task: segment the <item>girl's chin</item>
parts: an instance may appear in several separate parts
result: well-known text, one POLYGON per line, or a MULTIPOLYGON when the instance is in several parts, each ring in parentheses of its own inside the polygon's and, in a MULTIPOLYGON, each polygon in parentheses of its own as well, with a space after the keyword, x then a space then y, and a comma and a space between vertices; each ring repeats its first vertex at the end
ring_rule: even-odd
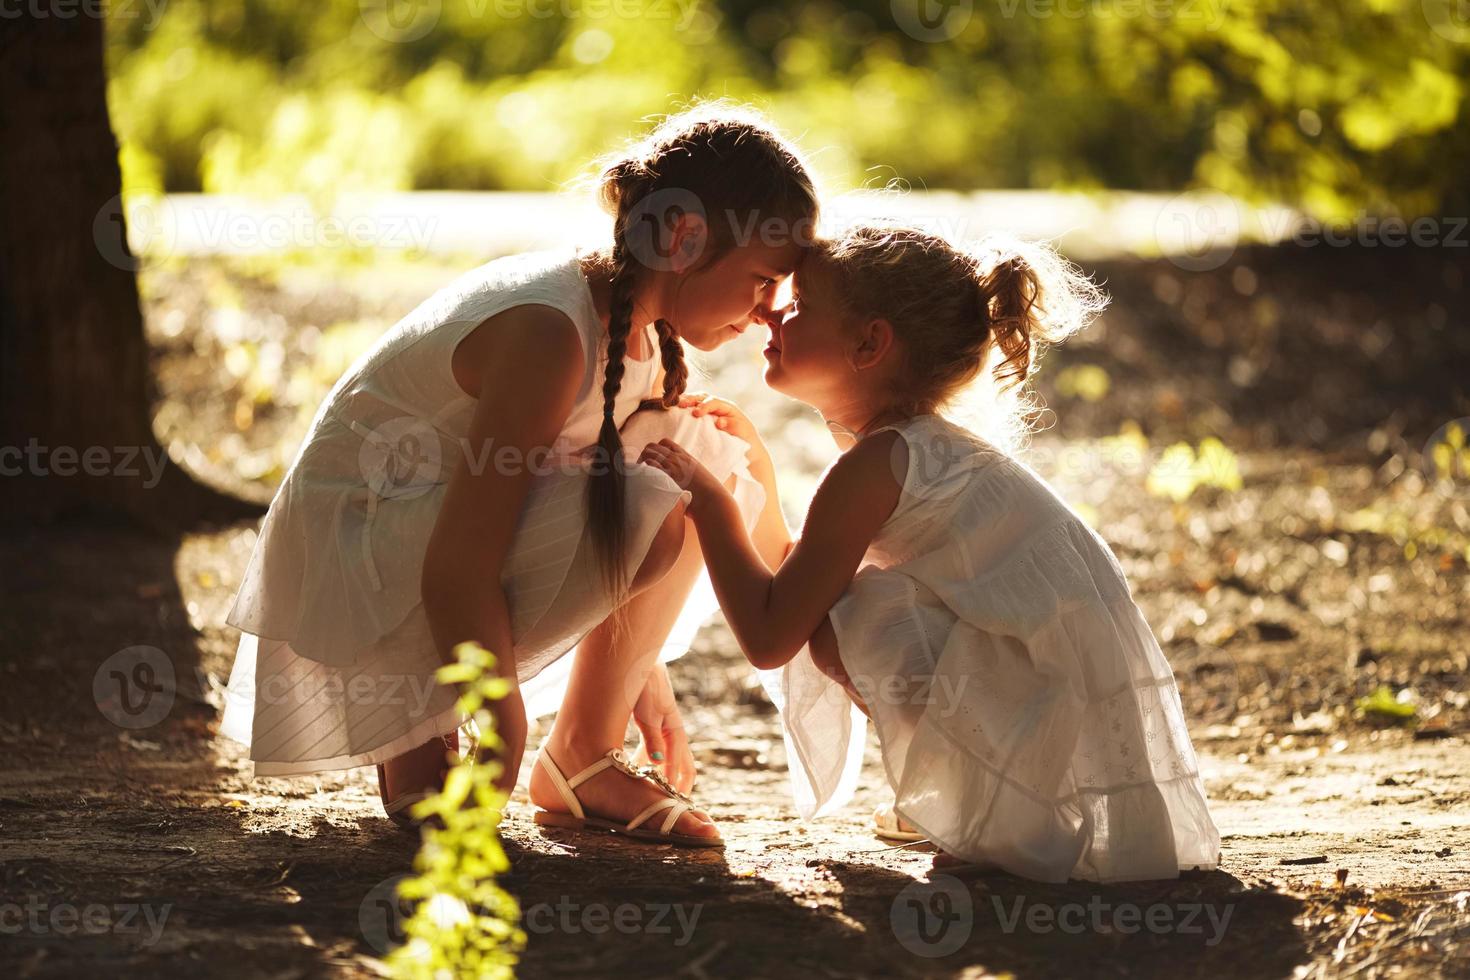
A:
POLYGON ((731 326, 722 326, 708 331, 703 331, 697 334, 687 333, 681 336, 684 342, 703 352, 712 351, 737 338, 740 334, 731 326))

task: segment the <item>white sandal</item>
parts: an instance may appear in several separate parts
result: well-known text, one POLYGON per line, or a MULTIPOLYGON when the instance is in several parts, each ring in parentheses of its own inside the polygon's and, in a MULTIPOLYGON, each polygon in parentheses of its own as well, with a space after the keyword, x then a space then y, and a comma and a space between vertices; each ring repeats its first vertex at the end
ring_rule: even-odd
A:
POLYGON ((562 813, 538 809, 533 818, 537 825, 586 831, 597 831, 621 834, 640 840, 692 847, 723 848, 726 842, 720 837, 703 837, 671 832, 680 817, 693 808, 693 800, 679 792, 654 768, 638 768, 629 761, 621 748, 613 749, 568 780, 552 759, 544 745, 538 754, 535 765, 543 765, 571 813, 562 813), (576 787, 611 766, 628 775, 653 782, 669 795, 655 802, 624 824, 600 817, 587 815, 574 791, 576 787), (658 831, 644 827, 643 823, 661 811, 668 811, 658 831))
POLYGON ((894 805, 885 804, 874 810, 873 817, 876 835, 882 839, 905 843, 927 842, 928 838, 924 833, 902 830, 894 805))
POLYGON ((381 788, 385 781, 382 763, 377 766, 380 789, 380 796, 385 814, 395 824, 406 829, 417 829, 422 822, 413 817, 409 811, 412 806, 428 798, 430 794, 426 792, 407 793, 389 802, 381 788))
MULTIPOLYGON (((434 794, 429 791, 413 792, 401 795, 389 801, 385 789, 386 784, 385 765, 380 763, 376 767, 380 799, 386 815, 394 824, 406 829, 417 829, 424 823, 410 813, 411 807, 434 794)), ((438 737, 448 752, 458 752, 458 729, 438 737)))

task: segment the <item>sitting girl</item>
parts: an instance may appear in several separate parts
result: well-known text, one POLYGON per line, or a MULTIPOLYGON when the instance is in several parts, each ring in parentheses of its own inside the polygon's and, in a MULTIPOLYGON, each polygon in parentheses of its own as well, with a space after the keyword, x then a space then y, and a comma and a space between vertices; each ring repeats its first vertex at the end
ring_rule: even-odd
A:
MULTIPOLYGON (((1091 282, 1045 247, 1015 245, 1004 253, 970 254, 921 231, 869 226, 815 249, 795 277, 795 305, 772 322, 766 383, 817 408, 852 444, 823 474, 798 541, 788 544, 777 568, 769 568, 751 542, 735 501, 715 477, 670 439, 648 444, 641 457, 693 493, 689 508, 721 607, 745 655, 768 681, 782 714, 797 804, 804 818, 828 812, 850 799, 860 767, 867 715, 876 725, 898 818, 939 847, 935 870, 997 868, 1042 882, 1155 880, 1218 865, 1219 834, 1209 814, 1174 677, 1109 547, 1032 470, 975 433, 940 414, 989 370, 1004 391, 1030 378, 1037 343, 1054 343, 1083 326, 1106 302, 1091 282)), ((730 404, 709 399, 698 409, 753 446, 753 469, 776 500, 768 455, 747 419, 730 404)))

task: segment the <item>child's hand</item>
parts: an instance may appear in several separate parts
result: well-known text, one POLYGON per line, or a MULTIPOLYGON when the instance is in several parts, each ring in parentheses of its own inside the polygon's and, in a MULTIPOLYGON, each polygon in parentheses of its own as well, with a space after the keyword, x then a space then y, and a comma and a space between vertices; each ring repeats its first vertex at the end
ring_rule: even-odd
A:
POLYGON ((650 442, 644 448, 638 461, 655 467, 667 474, 680 488, 693 492, 695 504, 706 496, 727 491, 706 467, 671 439, 665 438, 655 443, 650 442))
POLYGON ((719 429, 745 441, 758 449, 764 449, 755 427, 739 408, 731 402, 712 396, 707 393, 700 392, 681 395, 679 407, 691 408, 695 417, 709 415, 715 418, 716 425, 719 429))

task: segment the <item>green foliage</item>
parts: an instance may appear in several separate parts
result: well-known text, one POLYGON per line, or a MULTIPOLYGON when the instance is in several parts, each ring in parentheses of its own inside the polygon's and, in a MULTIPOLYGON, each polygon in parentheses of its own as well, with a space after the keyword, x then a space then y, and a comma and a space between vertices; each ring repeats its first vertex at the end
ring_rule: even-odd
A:
POLYGON ((1081 399, 1088 402, 1097 402, 1106 397, 1110 388, 1110 377, 1105 369, 1097 365, 1087 364, 1080 364, 1067 367, 1059 373, 1055 382, 1058 393, 1064 397, 1081 399))
MULTIPOLYGON (((394 976, 408 980, 444 980, 448 978, 510 978, 527 937, 517 925, 521 912, 515 899, 496 883, 496 876, 510 869, 498 832, 507 795, 493 784, 501 771, 498 763, 477 763, 473 751, 451 769, 442 790, 412 807, 415 818, 438 821, 441 825, 426 824, 423 843, 413 863, 417 874, 399 883, 398 894, 415 905, 403 926, 407 942, 389 952, 387 963, 394 976)), ((436 671, 439 683, 460 685, 459 709, 476 721, 483 747, 501 747, 488 704, 509 692, 509 681, 494 675, 495 656, 475 643, 461 643, 454 649, 457 661, 436 671)))
POLYGON ((1151 470, 1146 480, 1146 489, 1153 495, 1170 497, 1177 502, 1187 500, 1199 486, 1212 486, 1227 491, 1241 490, 1242 482, 1236 457, 1220 440, 1212 437, 1201 441, 1197 451, 1187 443, 1182 442, 1168 447, 1151 470))
POLYGON ((1470 480, 1470 446, 1465 427, 1458 419, 1447 425, 1428 446, 1427 454, 1431 478, 1438 484, 1448 488, 1470 480))
POLYGON ((1390 687, 1380 685, 1368 696, 1357 699, 1354 711, 1358 716, 1369 720, 1392 725, 1414 725, 1417 719, 1417 709, 1411 698, 1412 692, 1406 689, 1397 697, 1390 687))
POLYGON ((1358 209, 1432 215, 1470 204, 1460 172, 1470 152, 1466 78, 1470 76, 1470 32, 1454 17, 1453 0, 1375 0, 1360 4, 1267 0, 1003 0, 977 5, 961 30, 934 44, 904 33, 890 0, 815 1, 793 6, 740 0, 608 3, 589 0, 450 0, 413 6, 390 0, 328 0, 307 5, 275 0, 172 0, 157 19, 112 14, 109 33, 110 97, 129 189, 328 193, 339 188, 552 189, 638 127, 640 119, 701 95, 755 100, 815 154, 817 169, 840 184, 882 183, 896 175, 919 187, 1171 190, 1203 185, 1254 200, 1283 199, 1330 221, 1351 218, 1358 209), (395 27, 379 8, 395 5, 431 18, 395 27))

